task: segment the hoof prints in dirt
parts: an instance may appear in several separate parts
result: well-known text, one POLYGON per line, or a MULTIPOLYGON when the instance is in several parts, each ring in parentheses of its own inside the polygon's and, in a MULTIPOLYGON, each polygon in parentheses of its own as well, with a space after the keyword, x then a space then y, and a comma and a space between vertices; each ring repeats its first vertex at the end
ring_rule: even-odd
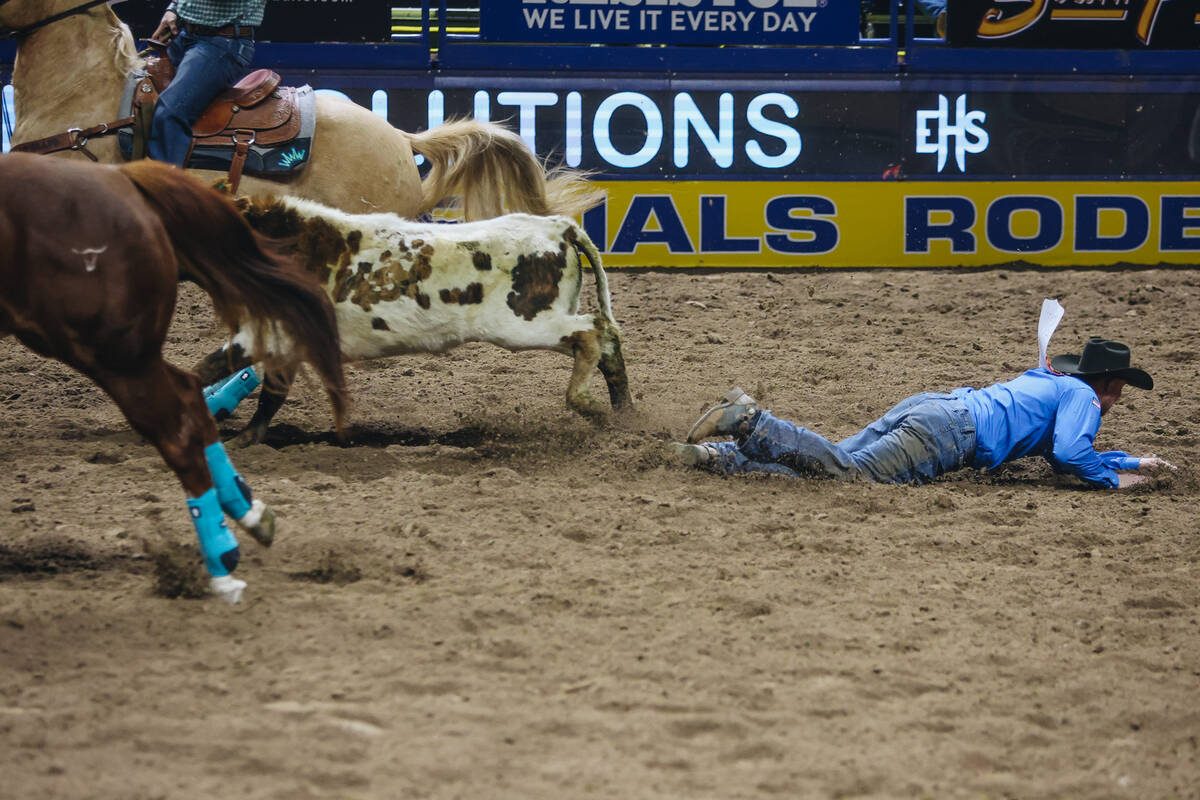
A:
POLYGON ((288 573, 288 576, 294 580, 325 584, 331 583, 341 586, 356 582, 362 579, 363 575, 362 570, 351 561, 333 550, 327 550, 313 569, 297 572, 288 573))
POLYGON ((209 591, 209 582, 208 577, 201 567, 199 554, 195 548, 168 540, 157 542, 143 540, 142 545, 153 564, 155 580, 153 592, 156 596, 171 599, 198 599, 207 596, 209 591))
POLYGON ((364 446, 378 448, 393 446, 427 446, 435 444, 462 448, 478 446, 494 438, 495 434, 481 426, 471 426, 437 435, 421 430, 399 430, 391 431, 354 427, 349 430, 344 440, 339 441, 335 433, 331 431, 316 433, 304 431, 294 426, 278 425, 270 428, 263 443, 276 449, 282 449, 291 446, 316 443, 347 447, 364 446))
POLYGON ((490 459, 542 455, 551 452, 564 455, 580 451, 594 443, 594 436, 590 431, 574 428, 555 431, 531 426, 484 424, 466 425, 454 430, 436 433, 421 429, 378 427, 352 427, 340 442, 333 432, 311 433, 292 426, 272 426, 263 443, 277 450, 284 450, 292 446, 319 444, 342 448, 365 447, 375 449, 386 449, 393 446, 418 448, 439 446, 471 452, 471 458, 490 459))
POLYGON ((360 581, 367 577, 380 578, 387 582, 392 575, 413 583, 422 583, 430 578, 429 574, 420 560, 408 560, 412 553, 405 553, 406 561, 390 566, 382 575, 377 568, 368 575, 351 557, 329 548, 320 556, 312 569, 287 573, 292 580, 343 586, 360 581))
POLYGON ((98 556, 83 546, 65 539, 48 539, 21 546, 0 545, 0 579, 13 575, 38 576, 119 568, 134 572, 134 558, 126 555, 98 556))

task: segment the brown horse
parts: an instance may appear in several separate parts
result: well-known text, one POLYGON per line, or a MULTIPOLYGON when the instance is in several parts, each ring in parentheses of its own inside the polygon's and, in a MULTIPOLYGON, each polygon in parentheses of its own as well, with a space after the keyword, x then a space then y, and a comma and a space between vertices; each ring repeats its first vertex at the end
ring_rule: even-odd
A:
POLYGON ((134 429, 151 441, 182 482, 215 592, 236 603, 245 584, 229 576, 238 561, 237 541, 223 523, 227 513, 260 542, 269 544, 274 534, 274 516, 249 490, 228 461, 196 375, 165 362, 161 350, 173 313, 179 279, 192 279, 210 295, 220 318, 232 328, 244 319, 267 320, 259 327, 257 348, 265 355, 264 336, 282 336, 299 343, 329 391, 339 429, 345 408, 345 383, 333 309, 317 281, 271 249, 273 245, 252 231, 228 198, 172 166, 146 161, 118 168, 22 154, 0 155, 0 339, 11 334, 38 354, 60 360, 93 380, 116 402, 134 429))
MULTIPOLYGON (((297 175, 280 182, 245 176, 239 190, 246 195, 285 194, 306 198, 352 213, 386 211, 410 218, 418 217, 449 197, 457 196, 467 219, 489 218, 507 211, 574 216, 599 203, 604 193, 589 185, 578 173, 563 171, 549 174, 519 136, 500 124, 460 120, 417 135, 398 130, 376 114, 356 104, 322 95, 317 97, 317 117, 311 162, 297 175), (432 163, 430 173, 423 183, 413 159, 414 151, 432 163)), ((12 77, 16 116, 12 142, 17 144, 117 120, 119 103, 127 75, 143 65, 129 30, 106 5, 84 0, 0 0, 0 38, 7 32, 17 37, 18 53, 12 77)), ((105 163, 121 163, 115 135, 90 140, 86 148, 105 163)), ((221 175, 210 171, 202 174, 210 183, 221 175)), ((67 151, 69 158, 83 161, 85 154, 67 151)))

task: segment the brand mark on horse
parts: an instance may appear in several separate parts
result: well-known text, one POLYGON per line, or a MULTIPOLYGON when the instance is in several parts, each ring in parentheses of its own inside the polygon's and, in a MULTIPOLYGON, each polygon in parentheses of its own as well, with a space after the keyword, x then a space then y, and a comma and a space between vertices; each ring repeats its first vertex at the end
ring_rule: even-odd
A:
POLYGON ((108 245, 98 248, 88 248, 81 250, 72 248, 72 252, 83 256, 84 260, 85 271, 92 272, 96 269, 98 256, 104 253, 108 249, 108 245))

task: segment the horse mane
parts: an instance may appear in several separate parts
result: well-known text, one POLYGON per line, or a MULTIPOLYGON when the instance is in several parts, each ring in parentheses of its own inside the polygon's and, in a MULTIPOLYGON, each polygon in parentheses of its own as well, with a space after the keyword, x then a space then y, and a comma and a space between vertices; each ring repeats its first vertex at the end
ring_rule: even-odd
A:
POLYGON ((127 74, 137 67, 141 65, 141 57, 136 47, 134 38, 128 26, 120 20, 110 6, 106 4, 100 7, 101 12, 107 16, 107 20, 111 28, 109 35, 115 68, 122 74, 127 74))

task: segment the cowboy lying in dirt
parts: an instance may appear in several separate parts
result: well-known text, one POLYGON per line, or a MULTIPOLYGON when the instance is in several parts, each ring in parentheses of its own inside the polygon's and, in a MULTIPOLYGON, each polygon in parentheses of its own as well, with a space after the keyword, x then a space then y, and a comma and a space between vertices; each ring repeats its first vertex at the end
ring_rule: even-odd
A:
POLYGON ((694 424, 685 443, 671 443, 674 454, 686 464, 725 474, 764 472, 796 477, 813 475, 891 483, 925 483, 944 473, 968 467, 987 469, 1030 455, 1042 455, 1057 472, 1075 475, 1094 488, 1125 488, 1149 479, 1129 471, 1155 467, 1176 468, 1162 459, 1153 456, 1138 458, 1119 451, 1096 453, 1093 444, 1102 416, 1119 401, 1126 384, 1149 391, 1154 382, 1147 372, 1130 366, 1130 349, 1121 343, 1094 337, 1085 344, 1081 355, 1061 355, 1048 362, 1042 354, 1041 365, 1011 380, 981 389, 960 388, 947 393, 922 393, 906 399, 857 434, 836 444, 805 428, 775 417, 736 387, 694 424), (715 436, 734 436, 736 441, 699 443, 715 436))

